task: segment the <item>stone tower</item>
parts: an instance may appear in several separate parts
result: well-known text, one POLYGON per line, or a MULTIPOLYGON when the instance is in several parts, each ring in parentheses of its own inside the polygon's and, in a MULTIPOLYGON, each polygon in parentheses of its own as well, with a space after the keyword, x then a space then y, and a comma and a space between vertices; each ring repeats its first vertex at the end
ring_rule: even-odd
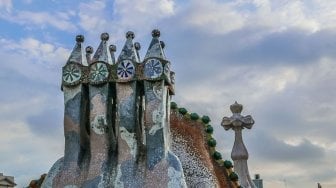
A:
POLYGON ((164 43, 159 40, 160 31, 154 29, 152 33, 153 38, 142 62, 137 51, 141 48, 139 43, 133 43, 134 33, 130 31, 126 33, 126 41, 117 60, 115 58, 116 47, 108 44, 109 36, 106 32, 101 35, 101 42, 91 60, 93 49, 89 45, 86 49, 86 56, 84 56, 82 44, 85 38, 80 35, 76 37, 76 44, 68 60, 63 68, 62 87, 64 94, 64 124, 65 146, 64 156, 56 162, 50 170, 44 182, 42 187, 170 187, 187 187, 180 161, 170 150, 170 130, 169 126, 170 106, 170 99, 174 91, 174 74, 170 70, 170 63, 165 56, 163 49, 164 43), (88 61, 88 66, 83 65, 83 61, 88 61))

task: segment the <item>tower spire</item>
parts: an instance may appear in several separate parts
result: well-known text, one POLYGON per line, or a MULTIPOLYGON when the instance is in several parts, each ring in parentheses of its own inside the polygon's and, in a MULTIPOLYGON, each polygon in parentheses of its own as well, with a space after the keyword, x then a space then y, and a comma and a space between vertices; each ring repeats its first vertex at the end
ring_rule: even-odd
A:
POLYGON ((107 33, 102 33, 101 36, 101 42, 94 55, 91 61, 91 63, 98 62, 96 61, 101 61, 107 63, 109 63, 108 59, 108 51, 109 51, 107 46, 107 42, 109 38, 109 34, 107 33))
MULTIPOLYGON (((166 60, 161 43, 159 39, 160 35, 160 31, 156 29, 155 28, 152 32, 152 37, 153 37, 149 47, 145 56, 144 59, 151 57, 155 57, 160 58, 166 60)), ((164 47, 164 42, 163 45, 164 47)))
POLYGON ((139 63, 140 61, 139 59, 134 45, 133 42, 134 36, 135 38, 134 32, 130 31, 129 30, 126 34, 126 41, 124 46, 122 50, 120 55, 119 56, 118 61, 126 59, 131 60, 132 60, 139 63))
POLYGON ((67 65, 69 63, 77 63, 82 64, 82 42, 84 42, 84 36, 82 35, 77 35, 76 38, 76 44, 71 53, 67 61, 67 65))

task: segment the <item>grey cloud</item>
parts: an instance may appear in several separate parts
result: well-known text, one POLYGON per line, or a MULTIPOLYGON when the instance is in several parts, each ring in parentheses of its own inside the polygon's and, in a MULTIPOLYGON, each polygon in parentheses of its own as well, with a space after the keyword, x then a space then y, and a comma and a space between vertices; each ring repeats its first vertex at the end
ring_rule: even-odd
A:
POLYGON ((278 139, 263 132, 258 132, 260 133, 255 134, 251 140, 246 140, 251 143, 249 148, 253 153, 259 160, 264 160, 276 162, 296 163, 313 164, 319 165, 317 164, 324 160, 325 154, 324 149, 311 143, 310 141, 305 139, 299 145, 295 146, 289 145, 278 139))
MULTIPOLYGON (((318 61, 321 57, 335 57, 336 41, 336 36, 334 32, 325 30, 310 34, 302 30, 296 30, 293 29, 280 32, 275 32, 265 36, 261 39, 251 44, 230 53, 228 53, 228 60, 234 61, 234 62, 258 64, 260 63, 265 64, 288 63, 301 64, 310 63, 318 61)), ((249 36, 252 33, 245 33, 245 36, 249 36)), ((241 36, 243 38, 245 37, 241 36)))
POLYGON ((62 109, 59 109, 54 108, 50 109, 46 109, 41 113, 37 115, 33 116, 27 117, 27 122, 29 126, 29 127, 34 134, 41 136, 52 136, 58 134, 62 134, 63 128, 63 116, 62 109))
POLYGON ((200 68, 206 72, 210 70, 218 72, 221 66, 234 66, 238 64, 258 65, 273 66, 277 64, 303 64, 312 63, 324 57, 329 57, 334 58, 336 53, 336 34, 331 30, 324 30, 313 33, 308 33, 305 31, 292 29, 279 32, 266 32, 268 28, 249 28, 245 27, 238 31, 224 35, 211 35, 198 31, 194 31, 186 29, 172 29, 167 33, 169 53, 173 55, 172 58, 174 65, 182 69, 185 74, 191 66, 197 73, 201 73, 200 68))

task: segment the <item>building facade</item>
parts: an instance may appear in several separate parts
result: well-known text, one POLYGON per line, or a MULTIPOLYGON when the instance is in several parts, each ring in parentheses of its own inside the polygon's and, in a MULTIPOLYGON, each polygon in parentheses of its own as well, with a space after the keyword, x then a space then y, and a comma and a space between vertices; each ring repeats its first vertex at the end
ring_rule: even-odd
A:
POLYGON ((12 188, 16 186, 16 183, 14 181, 14 177, 12 176, 6 176, 2 174, 4 173, 0 173, 0 188, 12 188))

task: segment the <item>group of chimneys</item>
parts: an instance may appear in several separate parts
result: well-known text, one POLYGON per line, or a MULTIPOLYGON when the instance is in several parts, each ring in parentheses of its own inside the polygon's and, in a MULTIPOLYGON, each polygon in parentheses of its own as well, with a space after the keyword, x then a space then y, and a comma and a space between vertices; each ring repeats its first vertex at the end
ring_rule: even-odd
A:
MULTIPOLYGON (((115 64, 118 60, 123 59, 129 59, 135 62, 140 63, 139 51, 141 47, 139 42, 132 43, 135 36, 134 32, 128 31, 126 34, 126 42, 117 60, 116 60, 115 55, 116 50, 117 50, 116 46, 112 44, 108 46, 109 34, 107 33, 102 33, 100 39, 101 37, 101 42, 98 47, 95 53, 92 58, 91 56, 94 52, 93 47, 89 46, 85 47, 85 60, 82 57, 82 44, 84 41, 84 35, 76 35, 76 44, 67 62, 68 63, 73 62, 82 64, 83 60, 90 64, 94 62, 101 61, 111 64, 115 64)), ((152 32, 153 39, 144 58, 145 60, 149 55, 153 56, 153 54, 159 58, 166 59, 165 55, 163 50, 165 46, 164 42, 159 40, 160 35, 160 31, 158 29, 154 29, 152 32)))

